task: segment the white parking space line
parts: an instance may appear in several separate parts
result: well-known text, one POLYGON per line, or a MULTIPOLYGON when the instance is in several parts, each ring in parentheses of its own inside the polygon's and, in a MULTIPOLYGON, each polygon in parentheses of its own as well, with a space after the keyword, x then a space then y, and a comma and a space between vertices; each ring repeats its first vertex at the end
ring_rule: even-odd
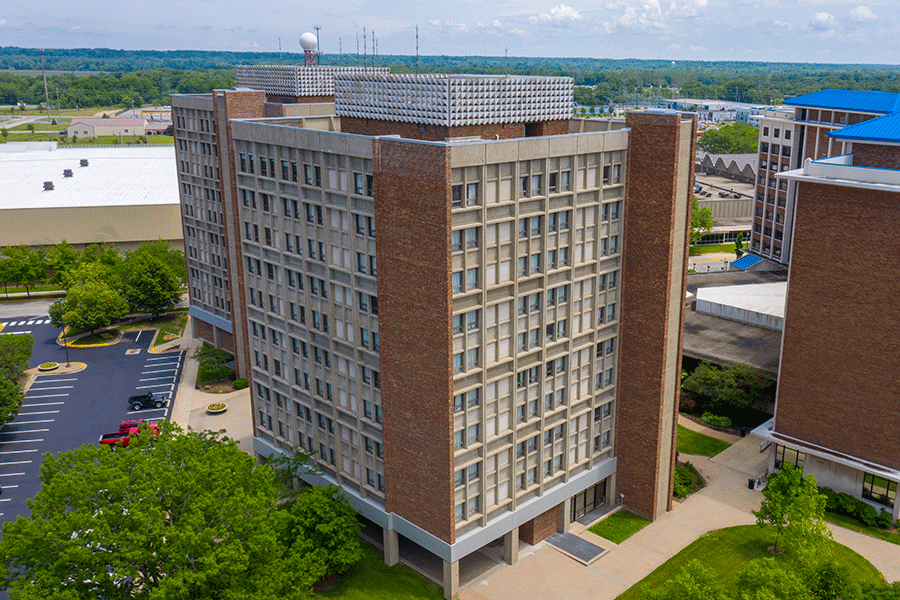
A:
POLYGON ((21 406, 28 407, 54 406, 63 405, 66 402, 47 402, 43 403, 36 403, 24 404, 21 406))
POLYGON ((4 451, 0 451, 0 455, 17 454, 31 453, 35 453, 39 451, 38 449, 29 449, 25 450, 16 450, 4 451))
POLYGON ((25 324, 27 325, 31 325, 35 324, 35 322, 34 320, 30 320, 25 324))
POLYGON ((63 386, 46 387, 38 388, 32 387, 31 390, 42 391, 54 390, 65 389, 71 389, 75 387, 72 385, 65 385, 63 386))
POLYGON ((42 411, 27 413, 19 413, 19 416, 29 416, 36 415, 51 414, 55 414, 61 412, 58 410, 52 410, 50 411, 42 411))
POLYGON ((33 333, 29 330, 30 331, 22 331, 4 332, 0 332, 0 335, 17 335, 22 334, 22 335, 26 334, 30 334, 33 333))
MULTIPOLYGON (((18 484, 15 484, 11 485, 7 485, 3 486, 4 489, 11 488, 17 488, 19 487, 18 484)), ((1 512, 0 514, 2 514, 1 512)))
POLYGON ((42 442, 45 440, 42 438, 37 438, 39 439, 21 440, 9 440, 1 443, 8 444, 29 443, 42 442))
POLYGON ((54 379, 41 379, 36 381, 34 385, 48 383, 53 383, 73 381, 77 381, 77 378, 54 379))
POLYGON ((162 387, 169 387, 170 389, 174 387, 174 384, 155 384, 153 385, 139 386, 135 389, 146 389, 162 387))
POLYGON ((127 413, 128 415, 139 414, 144 414, 152 412, 162 411, 165 413, 168 409, 168 407, 161 408, 156 408, 146 409, 138 411, 130 411, 127 413))
POLYGON ((23 464, 30 464, 34 461, 28 460, 24 460, 26 461, 18 461, 0 462, 0 466, 12 465, 23 464))
POLYGON ((170 380, 174 378, 173 374, 168 376, 154 377, 149 378, 139 379, 139 382, 142 382, 158 380, 170 380))
POLYGON ((71 394, 65 393, 57 394, 35 395, 30 395, 25 397, 25 399, 47 398, 58 397, 66 397, 71 394))
MULTIPOLYGON (((11 498, 0 498, 0 502, 7 502, 11 501, 11 498)), ((6 487, 13 487, 11 486, 3 486, 6 487)), ((1 512, 0 514, 2 514, 1 512)))
POLYGON ((7 425, 19 425, 30 424, 47 423, 51 423, 55 421, 55 419, 46 419, 42 420, 20 421, 7 422, 7 425))
MULTIPOLYGON (((148 358, 147 360, 148 362, 155 361, 170 360, 176 357, 168 356, 162 356, 164 357, 148 358)), ((180 360, 180 357, 177 359, 180 360)))
POLYGON ((0 432, 0 435, 7 435, 23 433, 27 433, 46 432, 50 429, 33 429, 31 430, 21 430, 6 432, 0 432))
POLYGON ((140 374, 146 374, 162 373, 167 372, 173 372, 177 371, 177 368, 173 369, 164 369, 149 371, 145 371, 140 374))
POLYGON ((7 477, 20 476, 25 475, 24 471, 19 473, 14 473, 0 474, 0 477, 7 477))

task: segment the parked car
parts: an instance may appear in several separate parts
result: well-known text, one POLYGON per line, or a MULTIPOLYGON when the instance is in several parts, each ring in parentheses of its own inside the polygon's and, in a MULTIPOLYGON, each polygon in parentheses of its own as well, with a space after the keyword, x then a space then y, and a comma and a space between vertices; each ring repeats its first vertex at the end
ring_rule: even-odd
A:
POLYGON ((149 429, 150 436, 153 437, 159 433, 159 426, 158 421, 143 420, 137 419, 126 419, 121 422, 118 431, 101 435, 99 443, 103 445, 115 445, 120 443, 124 447, 129 446, 130 437, 139 433, 141 425, 145 423, 149 429))
POLYGON ((161 392, 146 392, 148 393, 131 396, 129 399, 129 404, 132 410, 136 411, 154 408, 163 408, 168 403, 168 397, 161 392))

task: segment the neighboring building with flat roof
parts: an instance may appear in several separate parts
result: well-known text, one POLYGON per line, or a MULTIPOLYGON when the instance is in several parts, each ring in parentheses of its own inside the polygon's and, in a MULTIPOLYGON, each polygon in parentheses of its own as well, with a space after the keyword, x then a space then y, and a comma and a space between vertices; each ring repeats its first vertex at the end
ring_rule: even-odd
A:
MULTIPOLYGON (((778 174, 778 181, 793 181, 796 191, 795 215, 775 418, 754 432, 771 443, 770 471, 789 462, 816 476, 820 484, 854 496, 890 513, 895 521, 900 517, 897 488, 900 477, 900 447, 897 442, 900 354, 895 350, 900 327, 900 279, 894 276, 896 259, 900 254, 900 111, 869 119, 855 118, 858 123, 828 132, 828 142, 807 140, 807 146, 830 147, 835 156, 804 160, 802 167, 778 174)), ((878 107, 860 102, 859 107, 870 111, 878 107)), ((887 98, 866 94, 864 98, 883 100, 887 98)), ((830 108, 825 118, 834 118, 830 108)))
POLYGON ((182 248, 181 216, 176 174, 172 166, 175 154, 173 147, 149 146, 94 148, 89 146, 57 147, 56 141, 36 143, 9 143, 0 145, 0 238, 4 245, 26 244, 32 246, 53 245, 65 240, 79 248, 94 242, 111 242, 125 251, 147 241, 164 240, 178 248, 182 248))
POLYGON ((77 118, 72 120, 67 128, 67 134, 70 138, 75 136, 89 138, 93 138, 105 136, 125 136, 132 137, 145 135, 147 122, 144 118, 117 118, 77 118))
POLYGON ((192 313, 230 319, 231 339, 251 385, 254 451, 261 457, 302 448, 313 453, 321 474, 303 477, 311 483, 338 483, 364 517, 382 529, 386 562, 396 564, 413 544, 439 562, 437 578, 449 599, 458 595, 461 572, 474 567, 476 551, 502 538, 506 562, 517 562, 520 540, 534 545, 590 512, 609 508, 622 497, 627 508, 654 520, 671 507, 680 358, 697 118, 664 109, 629 115, 625 123, 573 119, 571 78, 355 74, 335 75, 335 114, 267 118, 267 91, 218 90, 209 96, 172 96, 184 210, 192 313), (223 308, 206 302, 204 266, 212 263, 209 274, 227 278, 223 308))

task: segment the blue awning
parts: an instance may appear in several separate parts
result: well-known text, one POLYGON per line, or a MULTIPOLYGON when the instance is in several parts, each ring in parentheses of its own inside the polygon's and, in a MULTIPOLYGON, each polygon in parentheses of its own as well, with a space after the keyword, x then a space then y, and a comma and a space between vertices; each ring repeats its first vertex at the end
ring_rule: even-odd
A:
POLYGON ((731 266, 739 269, 744 270, 762 261, 762 258, 751 254, 747 254, 742 257, 738 259, 731 263, 731 266))

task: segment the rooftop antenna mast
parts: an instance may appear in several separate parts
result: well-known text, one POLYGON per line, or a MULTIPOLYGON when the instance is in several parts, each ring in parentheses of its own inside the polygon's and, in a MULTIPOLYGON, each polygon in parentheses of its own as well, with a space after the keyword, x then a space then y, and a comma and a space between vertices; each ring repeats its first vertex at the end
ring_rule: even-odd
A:
POLYGON ((316 32, 316 43, 317 47, 316 60, 316 64, 320 66, 320 58, 322 54, 320 41, 319 40, 319 32, 321 28, 320 26, 316 25, 314 28, 316 32))
POLYGON ((342 44, 342 39, 339 35, 339 62, 342 67, 343 65, 342 44))
POLYGON ((505 67, 506 75, 509 76, 508 57, 508 47, 505 47, 505 67))
POLYGON ((281 40, 280 35, 278 39, 279 53, 279 64, 282 64, 282 51, 281 40))
POLYGON ((48 90, 47 85, 46 73, 44 65, 43 51, 41 48, 40 53, 42 68, 43 81, 45 94, 45 98, 47 111, 48 123, 51 123, 50 107, 48 90))
POLYGON ((416 74, 419 74, 419 40, 418 25, 416 25, 416 49, 415 70, 416 74))
POLYGON ((372 65, 373 69, 376 65, 377 53, 377 41, 374 30, 373 30, 372 34, 373 42, 373 58, 372 65))
POLYGON ((366 68, 367 64, 367 46, 366 29, 367 28, 363 27, 363 39, 364 61, 364 68, 366 68))

